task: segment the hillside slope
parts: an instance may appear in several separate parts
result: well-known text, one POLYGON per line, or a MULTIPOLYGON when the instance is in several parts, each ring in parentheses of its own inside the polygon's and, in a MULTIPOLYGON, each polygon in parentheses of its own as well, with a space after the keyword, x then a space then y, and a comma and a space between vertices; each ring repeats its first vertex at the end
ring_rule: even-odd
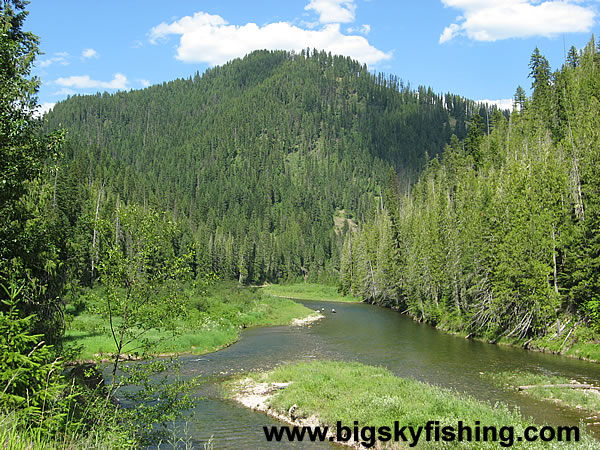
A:
POLYGON ((593 37, 581 52, 572 47, 568 59, 559 70, 551 73, 548 61, 535 49, 530 64, 533 92, 531 98, 515 96, 518 106, 508 119, 500 114, 492 114, 489 136, 473 120, 467 137, 462 143, 456 140, 437 158, 431 160, 419 181, 408 194, 391 184, 385 191, 387 201, 377 214, 345 242, 341 267, 343 290, 381 304, 390 305, 440 327, 495 341, 503 338, 541 346, 560 352, 572 345, 576 356, 598 359, 600 322, 600 51, 593 37), (576 348, 582 342, 591 342, 589 348, 576 348), (542 336, 546 337, 543 343, 532 341, 542 336))
POLYGON ((366 67, 350 59, 317 52, 292 53, 259 51, 203 73, 136 91, 90 96, 76 96, 56 105, 46 119, 48 130, 61 126, 69 130, 63 174, 103 195, 88 193, 89 199, 99 199, 99 210, 107 215, 121 202, 134 203, 169 212, 174 220, 185 223, 197 252, 198 271, 213 271, 246 283, 300 276, 311 277, 336 270, 344 230, 334 228, 334 215, 363 222, 393 167, 404 185, 412 183, 428 158, 440 152, 453 134, 464 137, 468 119, 476 104, 453 95, 440 96, 425 88, 413 91, 395 78, 372 75, 366 67))

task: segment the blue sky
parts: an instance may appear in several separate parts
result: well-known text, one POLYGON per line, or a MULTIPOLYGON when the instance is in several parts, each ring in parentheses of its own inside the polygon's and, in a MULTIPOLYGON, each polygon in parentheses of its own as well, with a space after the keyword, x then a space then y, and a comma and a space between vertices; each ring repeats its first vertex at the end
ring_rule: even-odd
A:
POLYGON ((600 0, 422 0, 418 1, 384 0, 272 0, 256 2, 219 0, 173 0, 169 2, 149 0, 105 0, 98 2, 75 0, 33 0, 27 8, 30 12, 25 28, 40 36, 43 55, 38 57, 34 74, 42 78, 39 101, 46 108, 70 95, 133 89, 192 75, 258 48, 297 50, 310 47, 348 55, 365 63, 374 71, 394 74, 412 86, 430 86, 438 93, 452 92, 475 100, 509 100, 519 84, 528 90, 532 82, 527 78, 529 57, 537 45, 555 69, 564 62, 564 51, 573 45, 581 49, 589 40, 592 33, 599 34, 600 0))

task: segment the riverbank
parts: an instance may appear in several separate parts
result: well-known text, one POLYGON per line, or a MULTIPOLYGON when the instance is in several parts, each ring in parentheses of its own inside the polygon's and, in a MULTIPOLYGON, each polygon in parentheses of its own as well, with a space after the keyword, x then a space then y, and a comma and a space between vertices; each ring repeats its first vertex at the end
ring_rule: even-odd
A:
MULTIPOLYGON (((475 339, 492 344, 503 345, 525 349, 531 351, 546 353, 582 360, 593 363, 600 363, 600 337, 594 333, 588 328, 581 324, 575 325, 572 329, 559 334, 554 333, 532 339, 518 339, 502 338, 494 342, 477 337, 475 339)), ((467 335, 463 333, 465 337, 472 338, 467 335)), ((443 331, 448 331, 441 328, 439 328, 443 331)))
MULTIPOLYGON (((507 426, 514 427, 514 439, 523 435, 525 428, 531 424, 518 413, 501 404, 491 405, 466 395, 413 380, 396 377, 387 369, 350 362, 317 361, 284 365, 268 372, 254 373, 238 377, 226 383, 226 389, 235 400, 247 407, 264 413, 295 426, 328 426, 333 438, 336 433, 334 429, 339 420, 342 426, 367 430, 348 439, 356 448, 361 441, 364 446, 374 444, 377 436, 385 437, 379 430, 394 430, 395 420, 404 426, 423 427, 430 421, 439 421, 439 430, 446 426, 457 427, 458 422, 474 427, 478 424, 489 427, 495 426, 497 430, 507 426)), ((476 442, 477 448, 498 448, 499 443, 512 444, 507 435, 497 442, 476 442)), ((596 448, 598 443, 584 433, 579 448, 596 448)), ((418 447, 427 448, 439 448, 441 442, 426 442, 422 435, 418 447)), ((563 442, 544 443, 543 448, 562 447, 563 442)), ((414 443, 407 431, 407 442, 401 443, 403 447, 414 443)), ((465 442, 467 447, 472 447, 473 442, 465 442)), ((442 444, 453 446, 452 442, 442 444)))
MULTIPOLYGON (((297 325, 304 325, 320 317, 314 311, 288 299, 264 295, 259 288, 242 287, 232 282, 217 282, 201 295, 190 289, 187 293, 185 314, 176 323, 176 332, 170 332, 153 329, 144 335, 144 339, 152 345, 155 354, 170 355, 187 353, 198 354, 213 352, 231 345, 238 340, 242 329, 262 326, 297 325)), ((77 349, 75 360, 95 360, 109 359, 114 349, 114 345, 107 320, 96 313, 98 303, 103 301, 103 292, 101 287, 88 292, 82 297, 77 310, 68 311, 70 318, 64 340, 65 344, 77 349)), ((139 347, 139 342, 133 342, 129 348, 139 347)), ((130 353, 127 348, 123 350, 126 354, 130 353)))
POLYGON ((600 335, 581 323, 577 323, 569 326, 569 323, 565 321, 567 324, 560 333, 556 332, 549 333, 545 336, 535 339, 530 342, 519 342, 514 344, 524 346, 528 349, 538 351, 566 356, 600 364, 600 335))
MULTIPOLYGON (((426 323, 436 329, 449 334, 490 344, 503 345, 543 353, 547 353, 581 360, 593 363, 600 363, 600 335, 584 325, 580 323, 571 324, 569 320, 562 320, 566 325, 560 331, 550 332, 547 335, 531 339, 508 338, 504 337, 493 341, 458 330, 455 323, 449 324, 443 321, 435 324, 426 323)), ((391 309, 405 315, 418 322, 424 321, 407 311, 401 312, 395 307, 372 302, 373 305, 391 309)), ((549 331, 557 324, 548 325, 549 331)))
POLYGON ((337 302, 362 302, 359 297, 341 295, 335 286, 326 285, 314 283, 295 283, 293 284, 268 284, 261 287, 263 293, 274 297, 295 299, 300 300, 315 300, 337 302))

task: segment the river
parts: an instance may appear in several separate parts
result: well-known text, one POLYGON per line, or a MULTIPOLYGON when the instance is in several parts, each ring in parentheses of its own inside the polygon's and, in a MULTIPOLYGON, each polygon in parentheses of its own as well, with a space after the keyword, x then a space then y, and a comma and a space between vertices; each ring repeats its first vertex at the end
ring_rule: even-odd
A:
MULTIPOLYGON (((203 380, 198 393, 202 398, 195 410, 194 419, 178 431, 199 447, 212 437, 215 448, 269 448, 262 430, 262 426, 281 424, 261 413, 252 412, 223 397, 219 384, 230 375, 249 371, 270 369, 283 363, 302 360, 327 359, 362 362, 366 364, 385 366, 398 376, 411 378, 469 394, 479 399, 494 403, 500 401, 519 408, 524 416, 533 418, 536 422, 557 425, 577 425, 581 419, 591 424, 600 420, 580 411, 575 411, 549 403, 534 400, 524 395, 499 388, 481 374, 519 369, 537 371, 552 375, 560 375, 595 384, 600 384, 600 365, 573 359, 473 341, 449 335, 414 321, 391 310, 366 304, 337 303, 317 301, 301 301, 308 307, 314 309, 325 308, 325 318, 309 327, 276 327, 245 330, 237 343, 221 351, 201 356, 183 356, 181 371, 184 378, 200 375, 203 380), (333 307, 338 313, 331 313, 333 307)), ((600 425, 591 425, 589 429, 600 439, 600 425)), ((273 443, 272 448, 280 448, 284 443, 273 443)), ((308 448, 306 443, 297 444, 296 448, 308 448)), ((323 443, 312 447, 323 448, 331 446, 323 443)), ((285 444, 294 448, 293 443, 285 444)))

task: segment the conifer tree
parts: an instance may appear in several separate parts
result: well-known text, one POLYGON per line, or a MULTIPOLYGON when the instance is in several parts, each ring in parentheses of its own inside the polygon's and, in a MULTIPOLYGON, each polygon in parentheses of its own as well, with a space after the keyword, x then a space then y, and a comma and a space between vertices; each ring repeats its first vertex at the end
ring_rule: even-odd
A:
MULTIPOLYGON (((35 58, 39 52, 37 36, 22 29, 28 13, 24 10, 27 3, 21 0, 7 0, 0 3, 0 214, 0 284, 6 287, 13 285, 19 286, 23 301, 20 308, 25 315, 36 314, 34 330, 54 342, 60 336, 63 326, 61 319, 59 297, 64 283, 60 257, 60 233, 56 219, 56 197, 49 187, 38 180, 47 158, 56 158, 61 144, 63 133, 56 133, 39 138, 39 122, 36 115, 39 80, 30 75, 35 58)), ((0 300, 6 299, 4 290, 0 289, 0 300)), ((0 304, 0 309, 6 310, 6 305, 0 304)))

